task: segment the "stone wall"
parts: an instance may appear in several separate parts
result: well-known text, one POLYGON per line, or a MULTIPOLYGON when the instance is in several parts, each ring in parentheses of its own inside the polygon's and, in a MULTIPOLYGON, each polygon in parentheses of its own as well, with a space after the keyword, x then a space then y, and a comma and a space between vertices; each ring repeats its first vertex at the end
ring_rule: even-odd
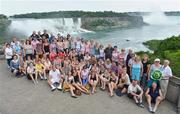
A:
POLYGON ((166 97, 167 100, 171 102, 176 104, 177 108, 177 110, 178 114, 180 114, 180 78, 174 77, 170 78, 170 79, 167 92, 166 97))

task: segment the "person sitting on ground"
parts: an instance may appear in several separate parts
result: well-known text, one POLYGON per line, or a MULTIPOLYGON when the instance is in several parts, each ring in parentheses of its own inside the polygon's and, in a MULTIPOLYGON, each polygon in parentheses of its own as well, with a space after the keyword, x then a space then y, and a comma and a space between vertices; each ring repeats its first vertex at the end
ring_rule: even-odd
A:
POLYGON ((129 98, 133 98, 136 104, 140 107, 144 108, 144 104, 143 106, 142 101, 143 92, 142 88, 137 84, 137 80, 133 80, 131 84, 129 85, 128 90, 128 96, 129 98))
POLYGON ((54 91, 57 87, 58 90, 62 90, 63 78, 63 77, 58 69, 57 70, 55 65, 53 65, 52 68, 49 73, 48 84, 50 85, 51 89, 51 91, 54 91), (60 84, 56 87, 53 85, 56 83, 60 84))
POLYGON ((19 73, 20 75, 19 71, 20 67, 20 63, 17 55, 14 55, 13 57, 13 61, 12 59, 10 63, 10 68, 12 73, 15 74, 16 77, 19 77, 19 73))
POLYGON ((127 73, 127 69, 124 65, 122 68, 123 70, 121 75, 121 79, 120 77, 118 87, 121 91, 122 95, 126 93, 128 89, 128 87, 131 83, 129 77, 129 75, 127 73))
POLYGON ((43 64, 42 65, 41 60, 38 60, 38 61, 35 66, 36 72, 36 81, 39 74, 41 80, 43 80, 43 79, 47 80, 47 77, 45 75, 45 68, 43 64))
POLYGON ((73 77, 74 75, 74 81, 76 82, 72 84, 78 89, 84 93, 89 94, 89 91, 82 85, 82 81, 80 75, 80 69, 78 68, 74 68, 72 72, 73 77))
POLYGON ((110 80, 108 85, 110 93, 110 96, 113 97, 115 95, 113 93, 116 88, 117 88, 118 78, 113 71, 110 76, 110 80))
POLYGON ((71 72, 70 71, 66 77, 65 75, 65 79, 64 84, 65 85, 70 89, 71 97, 76 98, 77 98, 77 97, 74 92, 76 88, 75 87, 73 84, 75 83, 74 78, 75 77, 73 77, 71 72))
POLYGON ((98 81, 98 75, 95 71, 91 71, 93 72, 89 75, 89 84, 91 85, 92 89, 91 93, 94 94, 95 91, 96 93, 96 88, 98 81))
POLYGON ((103 73, 99 76, 101 83, 101 89, 104 90, 106 89, 106 86, 110 80, 110 72, 109 74, 110 69, 109 72, 106 68, 104 73, 103 73))
POLYGON ((33 62, 29 63, 29 64, 27 68, 27 78, 32 80, 35 85, 37 85, 35 84, 39 82, 36 80, 35 79, 35 68, 33 64, 33 62))
POLYGON ((148 103, 149 109, 150 112, 155 113, 157 109, 158 105, 159 105, 163 98, 161 90, 157 85, 157 83, 153 82, 151 87, 148 88, 145 95, 148 103), (154 110, 152 107, 151 103, 155 103, 154 110))
POLYGON ((86 86, 88 83, 88 81, 89 77, 88 79, 89 75, 89 70, 88 67, 87 69, 85 65, 81 71, 81 75, 82 81, 83 86, 86 86))

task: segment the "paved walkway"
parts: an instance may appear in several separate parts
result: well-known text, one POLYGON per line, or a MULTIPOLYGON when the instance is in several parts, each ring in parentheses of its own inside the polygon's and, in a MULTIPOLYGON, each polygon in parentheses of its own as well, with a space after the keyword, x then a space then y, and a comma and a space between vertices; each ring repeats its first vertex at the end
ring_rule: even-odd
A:
MULTIPOLYGON (((89 96, 87 95, 83 95, 76 99, 71 98, 69 94, 70 93, 64 93, 57 91, 51 92, 49 87, 45 81, 39 81, 39 83, 36 87, 31 81, 28 81, 25 77, 21 78, 19 78, 11 77, 11 73, 8 71, 6 66, 5 61, 0 60, 0 114, 150 114, 147 110, 147 108, 143 109, 138 107, 129 99, 125 96, 121 97, 121 98, 116 96, 112 98, 108 96, 109 95, 105 92, 99 90, 98 89, 97 94, 89 96)), ((157 112, 157 114, 176 114, 175 109, 175 105, 172 104, 166 101, 162 103, 157 112)))

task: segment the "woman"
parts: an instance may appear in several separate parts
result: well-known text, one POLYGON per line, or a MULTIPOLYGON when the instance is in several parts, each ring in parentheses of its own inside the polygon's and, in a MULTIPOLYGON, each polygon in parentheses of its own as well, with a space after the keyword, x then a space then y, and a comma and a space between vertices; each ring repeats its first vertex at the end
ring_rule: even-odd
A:
POLYGON ((139 84, 143 71, 143 66, 141 62, 141 60, 139 56, 136 56, 134 60, 133 62, 132 60, 131 71, 131 77, 132 75, 131 79, 133 80, 137 80, 139 84))
POLYGON ((20 69, 20 62, 17 55, 14 55, 13 58, 10 63, 10 68, 12 73, 15 74, 16 77, 19 77, 20 71, 19 67, 20 69))
POLYGON ((74 77, 74 84, 73 85, 78 89, 84 93, 89 94, 89 91, 82 85, 82 81, 80 75, 80 69, 78 68, 74 69, 73 68, 73 73, 72 73, 74 77))
POLYGON ((162 67, 161 63, 160 65, 160 60, 161 59, 157 58, 154 60, 154 64, 151 65, 148 76, 148 87, 151 87, 152 83, 155 82, 156 82, 159 87, 160 85, 159 80, 155 80, 150 77, 153 75, 154 71, 161 71, 162 67))
POLYGON ((37 77, 35 80, 35 68, 32 62, 28 65, 27 70, 27 75, 28 79, 32 79, 33 83, 36 85, 37 82, 38 84, 37 77))
POLYGON ((35 37, 31 42, 31 43, 33 50, 33 54, 35 57, 36 53, 36 49, 37 45, 39 42, 35 37))
POLYGON ((94 54, 96 55, 94 55, 98 60, 100 56, 99 43, 96 42, 95 45, 94 50, 94 54))
POLYGON ((110 76, 110 78, 108 86, 109 88, 111 98, 113 96, 115 95, 113 93, 117 86, 118 81, 118 77, 115 75, 116 74, 112 72, 110 76))
POLYGON ((127 75, 127 70, 125 66, 122 67, 123 70, 121 76, 121 78, 119 80, 118 88, 120 88, 122 94, 126 93, 128 89, 128 87, 131 83, 129 77, 128 73, 127 75))
POLYGON ((6 44, 5 51, 5 57, 7 61, 8 68, 10 68, 10 63, 12 59, 13 54, 13 50, 10 46, 10 44, 6 44))
MULTIPOLYGON (((45 74, 45 68, 43 64, 42 64, 40 60, 38 60, 37 64, 35 66, 36 75, 35 79, 37 80, 38 75, 39 75, 41 80, 45 79, 46 81, 47 79, 47 78, 45 74)), ((38 83, 38 82, 37 81, 37 83, 38 83)))
POLYGON ((86 68, 86 66, 84 66, 81 72, 82 84, 84 86, 86 86, 88 84, 89 74, 89 70, 90 69, 86 68))
POLYGON ((111 63, 110 59, 107 59, 105 62, 105 68, 107 69, 111 69, 112 64, 111 63))
POLYGON ((45 38, 43 45, 43 52, 48 55, 50 52, 50 45, 47 38, 46 40, 45 38))
MULTIPOLYGON (((43 64, 44 64, 45 72, 45 74, 49 73, 49 72, 51 69, 51 65, 52 65, 49 59, 50 58, 46 58, 46 59, 43 64)), ((46 75, 46 77, 47 77, 47 76, 46 75)))
POLYGON ((99 76, 101 83, 101 89, 104 90, 106 89, 106 86, 110 80, 110 74, 108 70, 106 69, 104 73, 103 73, 99 76))
POLYGON ((142 88, 145 89, 145 88, 147 84, 148 79, 148 75, 150 67, 150 65, 149 58, 147 54, 144 54, 142 62, 143 66, 143 75, 142 73, 141 83, 140 83, 142 88))
POLYGON ((75 83, 74 78, 75 77, 73 77, 71 72, 69 72, 65 79, 65 80, 64 84, 69 88, 70 88, 71 97, 76 98, 77 98, 77 97, 74 92, 76 88, 74 87, 73 83, 75 83))
POLYGON ((173 76, 172 71, 169 65, 170 63, 170 61, 168 60, 164 60, 164 63, 162 67, 162 75, 163 73, 162 78, 160 81, 160 86, 162 91, 163 101, 165 99, 168 86, 169 80, 169 78, 173 76))
POLYGON ((37 45, 36 50, 36 54, 39 55, 40 58, 44 57, 43 56, 43 44, 42 39, 40 39, 38 44, 37 45))
POLYGON ((118 52, 117 46, 114 46, 114 51, 112 53, 112 61, 114 61, 117 65, 118 61, 119 51, 118 52))
POLYGON ((101 60, 105 60, 105 55, 103 47, 103 45, 100 45, 99 50, 100 55, 99 55, 101 60))
POLYGON ((89 76, 89 84, 91 85, 92 89, 91 93, 94 94, 95 91, 96 93, 96 88, 98 81, 98 76, 97 72, 93 71, 92 72, 89 76))
POLYGON ((28 40, 26 40, 26 42, 24 46, 24 51, 26 59, 27 61, 27 57, 30 56, 32 60, 33 56, 33 48, 30 41, 28 40))
POLYGON ((50 45, 50 53, 53 52, 57 53, 57 48, 58 50, 57 46, 56 42, 58 42, 54 39, 52 43, 50 45))

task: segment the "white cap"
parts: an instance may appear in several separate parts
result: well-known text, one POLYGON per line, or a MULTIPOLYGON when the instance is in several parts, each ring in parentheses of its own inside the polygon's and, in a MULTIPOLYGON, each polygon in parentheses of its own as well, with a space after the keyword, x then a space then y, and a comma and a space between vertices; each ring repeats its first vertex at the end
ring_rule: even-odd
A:
POLYGON ((161 59, 157 58, 153 61, 156 62, 160 62, 160 60, 161 59))

